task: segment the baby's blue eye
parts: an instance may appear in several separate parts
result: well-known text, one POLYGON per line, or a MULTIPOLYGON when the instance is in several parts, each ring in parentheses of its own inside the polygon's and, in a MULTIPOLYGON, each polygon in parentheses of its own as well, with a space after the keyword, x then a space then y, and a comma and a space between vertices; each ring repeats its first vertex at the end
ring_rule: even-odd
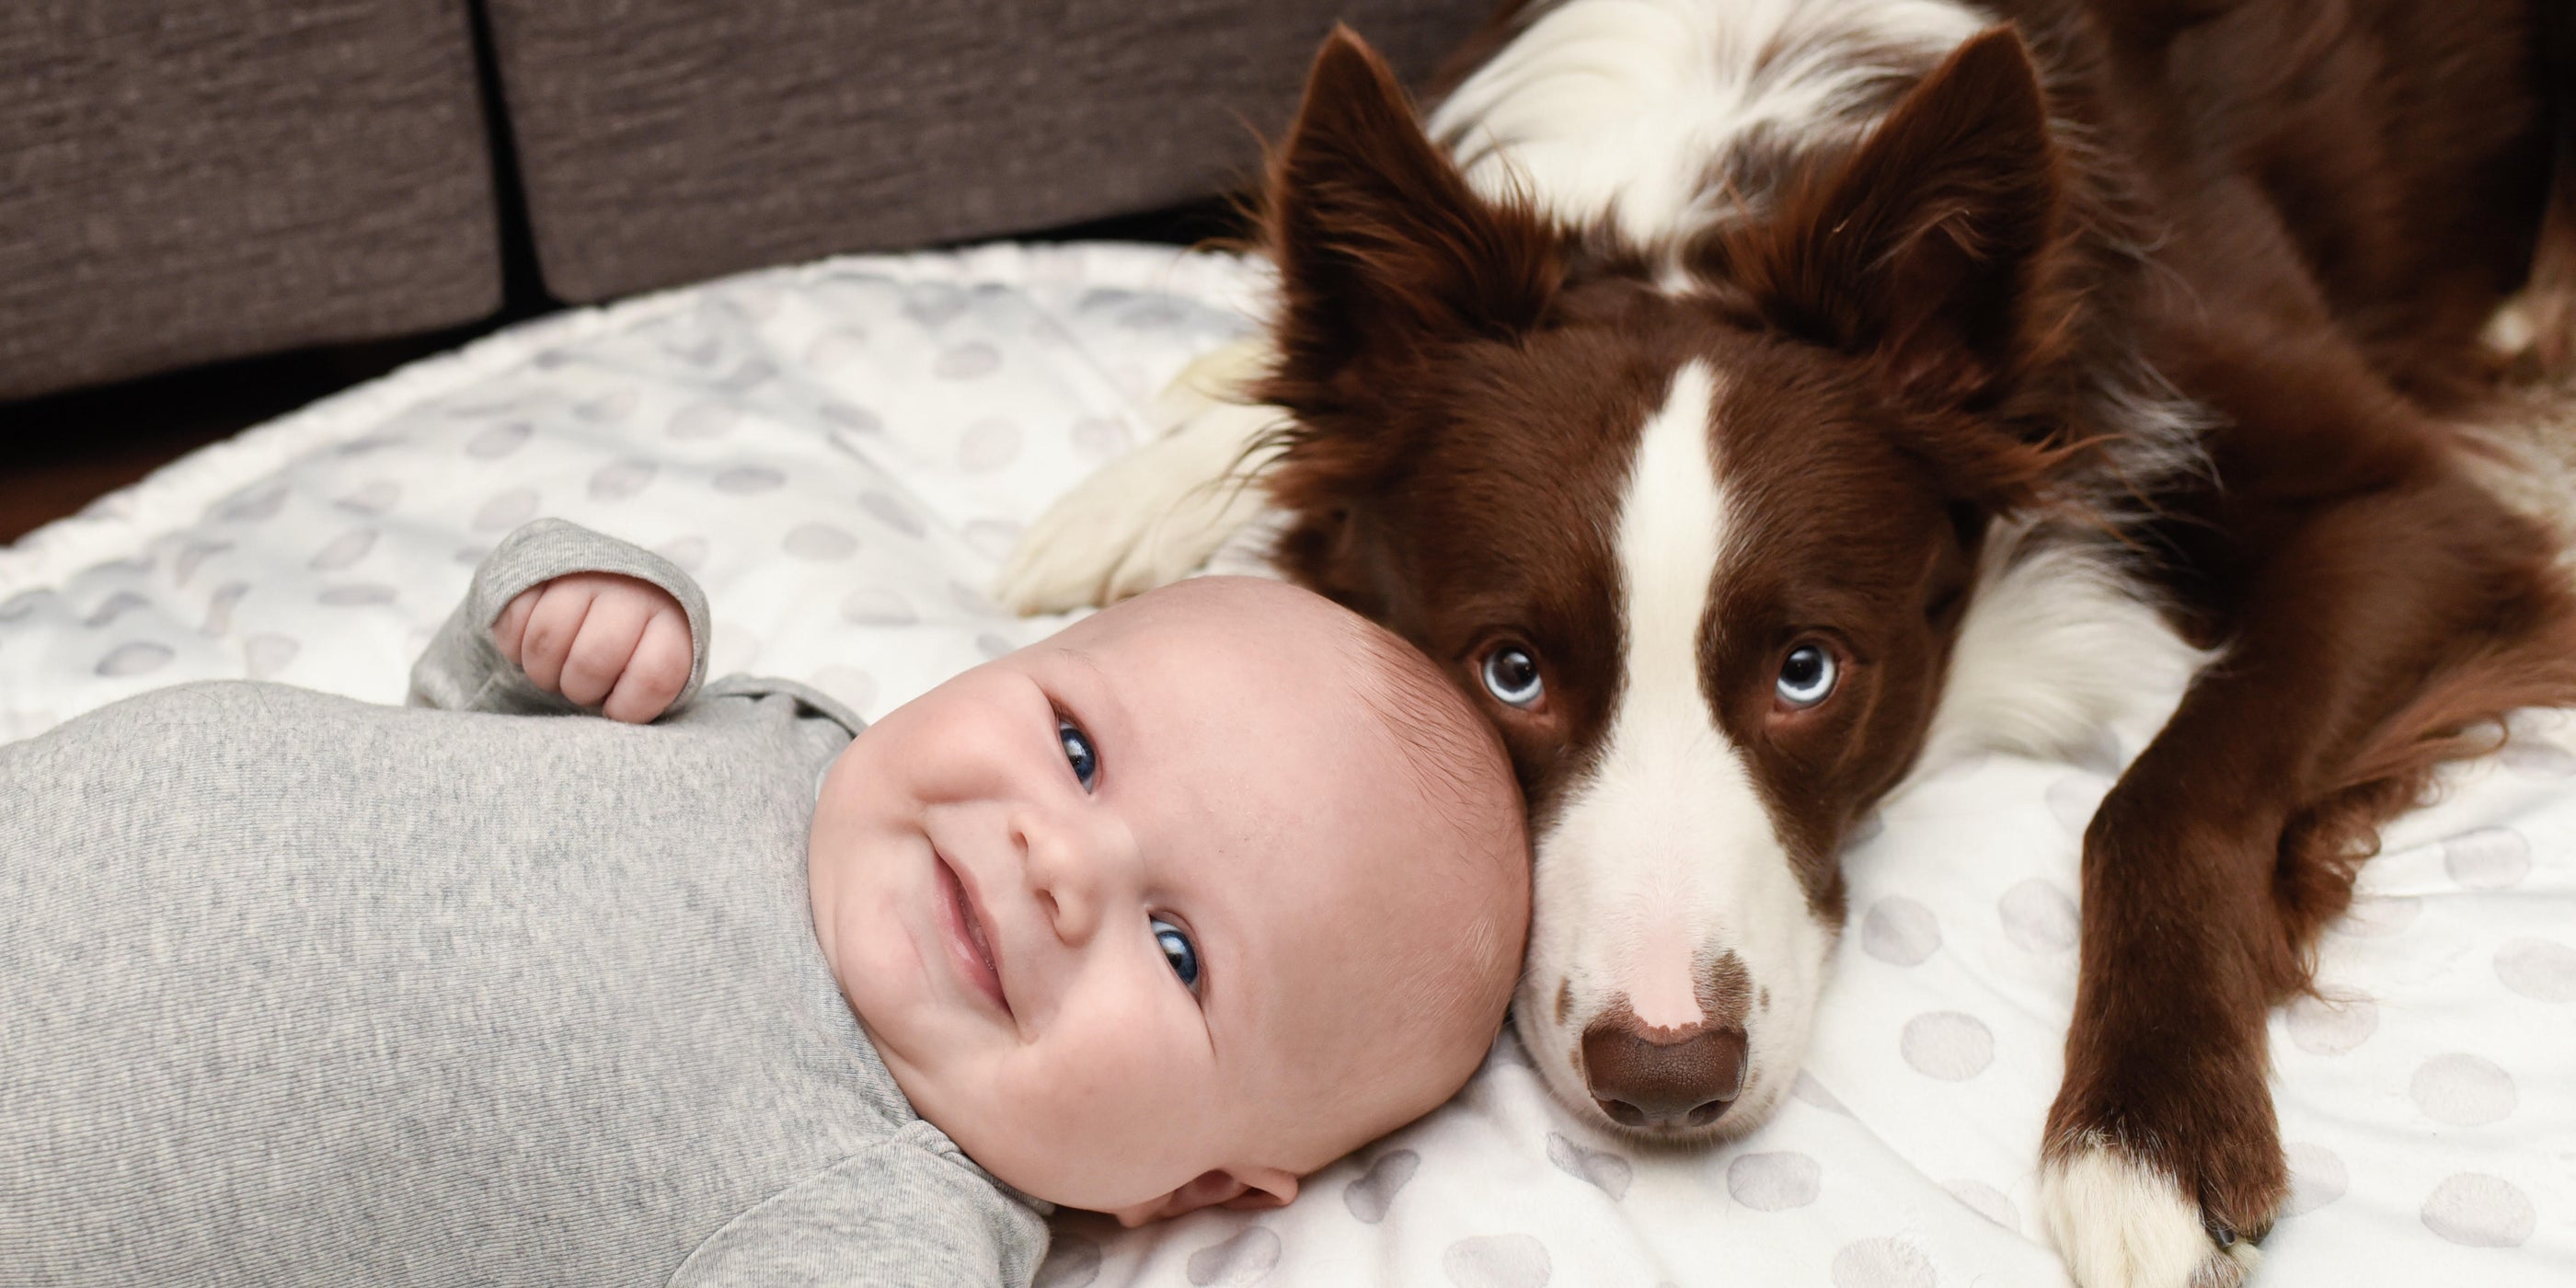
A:
POLYGON ((1201 967, 1197 950, 1187 934, 1173 923, 1160 917, 1148 919, 1159 946, 1182 983, 1194 991, 1198 985, 1201 967))
POLYGON ((1093 790, 1099 770, 1098 755, 1087 735, 1071 722, 1059 720, 1059 734, 1061 747, 1079 783, 1086 792, 1093 790))

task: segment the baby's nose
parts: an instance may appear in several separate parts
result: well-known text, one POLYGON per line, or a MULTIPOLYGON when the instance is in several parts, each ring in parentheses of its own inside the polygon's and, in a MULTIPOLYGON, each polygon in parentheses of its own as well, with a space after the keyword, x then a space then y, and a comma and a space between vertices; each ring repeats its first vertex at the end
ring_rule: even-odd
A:
POLYGON ((1052 826, 1022 828, 1022 840, 1031 892, 1058 938, 1070 944, 1086 940, 1095 930, 1106 905, 1120 898, 1122 890, 1132 884, 1128 871, 1134 864, 1119 853, 1118 838, 1081 825, 1079 821, 1055 820, 1052 826))
POLYGON ((1604 1113, 1619 1124, 1652 1129, 1705 1126, 1716 1121, 1742 1092, 1747 1067, 1748 1037, 1739 1027, 1697 1024, 1668 1029, 1647 1026, 1623 1012, 1602 1018, 1585 1031, 1582 1046, 1587 1087, 1604 1113))

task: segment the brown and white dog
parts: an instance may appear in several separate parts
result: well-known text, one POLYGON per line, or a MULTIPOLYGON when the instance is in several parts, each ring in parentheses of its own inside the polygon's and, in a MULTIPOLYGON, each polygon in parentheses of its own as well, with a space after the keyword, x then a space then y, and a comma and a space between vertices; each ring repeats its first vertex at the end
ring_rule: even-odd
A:
POLYGON ((1424 121, 1380 62, 1348 32, 1328 40, 1270 176, 1263 225, 1282 295, 1266 344, 1228 357, 1260 407, 1212 402, 1052 511, 1005 574, 1006 599, 1058 608, 1180 576, 1266 500, 1284 512, 1279 564, 1451 663, 1509 743, 1533 813, 1536 913, 1515 1025, 1552 1089, 1599 1122, 1656 1140, 1719 1139, 1757 1125, 1790 1089, 1845 906, 1837 852, 1856 820, 1911 772, 1977 745, 2061 753, 2146 696, 2192 683, 2101 806, 2085 840, 2078 1002, 2042 1160, 2047 1219, 2081 1284, 2238 1284, 2284 1195, 2286 1173, 2266 1082, 2265 1011, 2308 984, 2309 951, 2383 822, 2506 710, 2576 701, 2576 632, 2555 519, 2503 499, 2542 462, 2491 428, 2479 333, 2570 214, 2567 21, 2552 0, 1554 0, 1499 15, 1424 121), (1248 464, 1265 495, 1209 484, 1248 464))

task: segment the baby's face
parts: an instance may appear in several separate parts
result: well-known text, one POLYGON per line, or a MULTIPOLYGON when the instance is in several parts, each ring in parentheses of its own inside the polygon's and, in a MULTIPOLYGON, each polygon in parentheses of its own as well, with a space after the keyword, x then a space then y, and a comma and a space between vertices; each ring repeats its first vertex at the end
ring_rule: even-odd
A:
POLYGON ((1399 1036, 1375 1001, 1407 982, 1389 977, 1447 924, 1442 899, 1464 905, 1453 870, 1437 888, 1417 873, 1438 818, 1343 675, 1372 661, 1264 592, 1169 608, 1136 600, 946 683, 869 728, 832 767, 817 807, 811 865, 818 937, 841 985, 908 1099, 986 1169, 1031 1195, 1137 1222, 1214 1202, 1285 1202, 1300 1175, 1399 1121, 1353 1123, 1353 1115, 1438 1061, 1366 1056, 1399 1036))

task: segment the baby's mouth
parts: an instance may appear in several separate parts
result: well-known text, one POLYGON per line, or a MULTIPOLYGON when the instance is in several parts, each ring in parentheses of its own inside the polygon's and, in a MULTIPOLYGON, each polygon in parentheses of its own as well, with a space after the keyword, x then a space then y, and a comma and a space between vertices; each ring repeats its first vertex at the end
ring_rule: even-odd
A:
POLYGON ((950 923, 948 927, 958 951, 962 971, 972 983, 1008 1015, 1011 1009, 1001 987, 997 964, 980 910, 968 893, 954 866, 945 855, 934 851, 940 870, 940 878, 950 923))

